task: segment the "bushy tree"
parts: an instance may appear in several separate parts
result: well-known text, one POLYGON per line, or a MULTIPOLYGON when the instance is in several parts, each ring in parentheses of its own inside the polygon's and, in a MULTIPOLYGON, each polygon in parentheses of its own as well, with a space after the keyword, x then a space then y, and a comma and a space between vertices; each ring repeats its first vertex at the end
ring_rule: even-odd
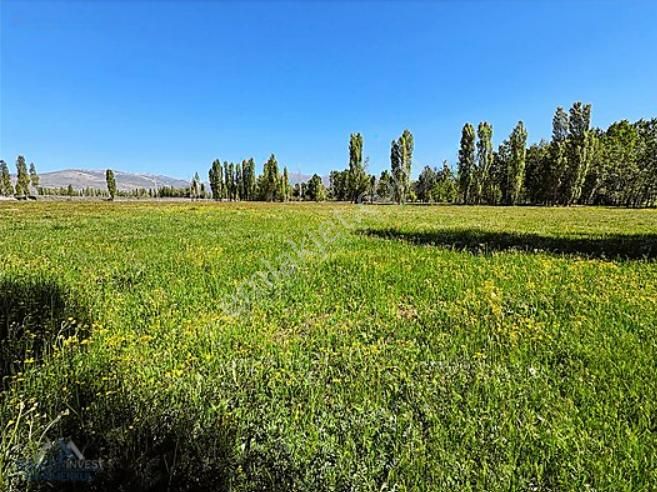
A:
POLYGON ((414 189, 417 199, 424 202, 427 202, 431 200, 431 193, 436 184, 437 172, 435 169, 429 166, 425 166, 421 172, 417 180, 414 184, 414 189))
POLYGON ((345 170, 341 171, 331 171, 329 178, 329 189, 331 198, 337 201, 345 201, 350 199, 349 192, 349 170, 345 170))
POLYGON ((525 182, 525 190, 526 196, 529 202, 537 204, 544 203, 548 200, 548 195, 544 185, 544 179, 550 158, 550 144, 542 139, 539 143, 530 145, 527 151, 526 161, 525 182))
POLYGON ((430 193, 430 199, 435 202, 442 203, 454 203, 458 198, 459 192, 455 176, 448 164, 446 160, 443 163, 442 169, 436 172, 435 179, 435 183, 430 193))
POLYGON ((393 195, 393 179, 391 174, 389 170, 384 170, 380 175, 378 180, 376 189, 376 193, 379 199, 386 200, 390 200, 393 195))
POLYGON ((306 189, 306 195, 309 200, 322 201, 326 199, 326 193, 324 185, 320 176, 315 173, 308 182, 306 189))

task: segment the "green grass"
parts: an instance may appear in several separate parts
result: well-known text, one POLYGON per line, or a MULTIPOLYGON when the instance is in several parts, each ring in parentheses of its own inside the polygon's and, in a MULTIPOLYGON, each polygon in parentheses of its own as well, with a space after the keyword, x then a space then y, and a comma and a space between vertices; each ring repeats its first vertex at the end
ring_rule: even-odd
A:
POLYGON ((316 204, 104 203, 0 204, 0 282, 4 369, 21 372, 7 379, 1 399, 0 487, 24 489, 13 463, 31 456, 42 441, 71 436, 87 457, 108 459, 96 486, 102 490, 304 490, 466 490, 609 490, 655 490, 657 483, 657 214, 655 210, 320 205, 316 204))

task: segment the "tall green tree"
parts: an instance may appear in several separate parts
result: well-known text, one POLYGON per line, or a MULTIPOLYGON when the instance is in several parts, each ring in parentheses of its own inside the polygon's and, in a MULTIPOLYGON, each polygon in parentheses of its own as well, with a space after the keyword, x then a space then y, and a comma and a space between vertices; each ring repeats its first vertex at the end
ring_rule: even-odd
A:
POLYGON ((30 181, 31 185, 35 190, 36 191, 40 183, 40 178, 36 170, 35 164, 32 162, 29 169, 30 181))
POLYGON ((567 153, 567 143, 568 137, 569 117, 562 107, 557 107, 554 114, 552 122, 552 138, 550 144, 550 155, 544 170, 543 185, 543 192, 546 202, 552 204, 563 202, 562 189, 563 178, 568 164, 567 153))
POLYGON ((106 180, 107 190, 111 201, 115 199, 117 189, 115 177, 114 172, 110 169, 106 169, 106 180))
POLYGON ((249 200, 248 184, 249 166, 248 162, 245 158, 241 164, 241 173, 240 190, 241 200, 249 200))
POLYGON ((239 162, 235 164, 235 199, 240 201, 243 197, 243 183, 242 170, 242 166, 239 162))
POLYGON ((350 199, 349 194, 349 169, 341 171, 331 171, 329 177, 329 185, 330 195, 333 200, 340 201, 345 201, 350 199))
POLYGON ((393 195, 393 179, 391 173, 387 170, 383 170, 380 175, 377 183, 376 192, 377 196, 382 200, 390 200, 393 195))
POLYGON ((349 150, 348 185, 349 195, 349 199, 355 203, 359 201, 366 192, 369 184, 369 180, 363 162, 363 136, 359 133, 353 133, 350 135, 349 150))
POLYGON ((23 156, 19 155, 17 158, 16 164, 17 174, 15 190, 17 196, 21 196, 21 197, 29 195, 29 185, 30 181, 27 166, 25 160, 23 156))
POLYGON ((215 159, 212 163, 211 167, 209 171, 209 178, 210 186, 212 191, 213 199, 217 201, 222 199, 223 189, 223 171, 221 163, 219 159, 215 159))
POLYGON ((475 132, 474 128, 470 123, 466 123, 463 127, 458 158, 458 173, 459 189, 464 203, 469 204, 473 203, 476 191, 475 189, 476 183, 475 150, 475 132))
POLYGON ((525 188, 527 199, 532 203, 539 204, 546 203, 549 197, 545 188, 544 178, 547 172, 550 160, 550 144, 544 140, 539 141, 541 142, 529 146, 526 157, 525 188))
POLYGON ((432 191, 436 185, 438 172, 433 168, 429 166, 425 166, 419 175, 418 179, 414 184, 415 193, 418 200, 425 202, 427 202, 431 200, 432 191))
POLYGON ((370 181, 368 189, 369 199, 370 203, 373 203, 375 199, 376 191, 377 180, 375 175, 370 175, 369 178, 370 181))
POLYGON ((227 179, 229 194, 229 200, 233 201, 237 200, 237 178, 236 174, 235 165, 232 161, 228 165, 228 170, 227 179))
POLYGON ((493 157, 491 169, 489 173, 491 185, 490 186, 490 195, 488 198, 488 203, 497 204, 503 203, 508 193, 508 185, 507 181, 508 169, 510 158, 510 144, 507 138, 498 146, 497 150, 493 151, 493 157))
POLYGON ((278 199, 280 178, 278 168, 278 164, 274 154, 271 154, 267 162, 265 163, 262 178, 261 190, 262 198, 266 201, 273 201, 278 199))
POLYGON ((458 199, 459 192, 456 179, 446 160, 443 163, 442 169, 436 172, 436 181, 434 186, 430 193, 431 200, 435 202, 452 203, 458 199))
POLYGON ((527 134, 526 130, 522 121, 519 121, 510 136, 510 158, 507 173, 508 192, 507 195, 507 204, 512 205, 516 205, 522 197, 523 185, 525 173, 527 134))
POLYGON ((4 160, 0 160, 0 195, 7 196, 12 196, 14 193, 13 185, 12 184, 8 165, 4 160))
POLYGON ((283 170, 283 175, 281 181, 281 195, 280 197, 281 201, 288 201, 290 197, 290 189, 289 176, 288 171, 286 166, 283 170))
POLYGON ((402 202, 402 192, 401 188, 403 180, 402 176, 404 172, 403 165, 403 154, 402 145, 399 140, 395 139, 391 143, 390 159, 391 165, 391 181, 390 181, 393 200, 399 204, 402 202))
POLYGON ((493 162, 492 125, 487 122, 480 122, 477 129, 477 164, 476 177, 475 200, 477 204, 483 201, 490 202, 492 198, 492 181, 490 176, 490 172, 493 162))
POLYGON ((196 172, 191 181, 190 186, 190 197, 192 201, 199 199, 201 194, 201 181, 198 172, 196 172))
POLYGON ((401 151, 401 164, 400 168, 401 172, 394 178, 399 189, 398 194, 399 203, 403 203, 405 202, 410 191, 410 181, 412 166, 412 158, 414 147, 414 140, 413 136, 409 130, 405 128, 399 140, 399 147, 401 151))
POLYGON ((322 201, 326 199, 326 193, 324 185, 320 176, 315 173, 308 182, 306 189, 306 195, 309 200, 322 201))
POLYGON ((637 152, 639 165, 638 186, 639 192, 635 206, 652 206, 657 205, 657 117, 650 120, 640 120, 633 125, 637 128, 639 139, 639 144, 637 152))
POLYGON ((223 164, 224 189, 224 198, 231 201, 231 186, 232 186, 230 170, 228 161, 224 161, 223 164))
POLYGON ((247 162, 247 174, 245 180, 245 189, 248 200, 252 200, 256 199, 257 187, 257 183, 256 168, 254 159, 250 158, 247 162))
POLYGON ((595 134, 590 131, 591 105, 575 102, 571 108, 569 114, 569 133, 567 141, 567 166, 563 176, 562 189, 563 203, 567 205, 575 203, 579 200, 593 154, 595 134))

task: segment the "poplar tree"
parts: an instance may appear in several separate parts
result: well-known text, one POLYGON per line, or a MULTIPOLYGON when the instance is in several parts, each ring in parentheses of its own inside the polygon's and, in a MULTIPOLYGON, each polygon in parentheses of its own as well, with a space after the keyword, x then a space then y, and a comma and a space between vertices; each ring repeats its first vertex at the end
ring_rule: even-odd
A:
POLYGON ((413 136, 409 130, 405 128, 399 140, 399 145, 401 152, 401 172, 396 179, 399 190, 398 194, 400 203, 404 203, 410 191, 410 180, 412 164, 412 156, 414 148, 414 141, 413 136))
POLYGON ((477 134, 478 138, 477 145, 477 161, 476 184, 476 202, 479 203, 483 200, 490 203, 492 199, 492 195, 490 171, 492 166, 493 159, 492 136, 492 126, 487 122, 482 122, 478 125, 477 134))
POLYGON ((198 172, 197 171, 192 179, 190 189, 190 197, 192 201, 196 200, 200 197, 201 191, 201 187, 200 178, 198 174, 198 172))
POLYGON ((231 197, 231 191, 230 172, 229 165, 228 161, 224 161, 223 166, 224 188, 224 198, 230 201, 231 197))
POLYGON ((257 188, 256 183, 257 183, 256 178, 255 162, 252 157, 247 163, 247 176, 245 180, 245 184, 247 199, 250 200, 254 200, 256 197, 257 188))
POLYGON ((363 136, 359 133, 353 133, 350 135, 349 152, 348 185, 349 199, 355 203, 357 203, 362 195, 366 192, 369 184, 369 180, 363 164, 363 136))
POLYGON ((35 190, 36 191, 40 183, 40 179, 37 173, 36 168, 34 163, 32 162, 29 169, 30 181, 32 186, 35 190))
POLYGON ((19 155, 16 162, 17 174, 16 184, 15 189, 17 196, 27 196, 29 193, 29 185, 30 181, 26 164, 23 156, 19 155))
POLYGON ((222 198, 223 178, 223 172, 220 160, 216 158, 212 163, 211 167, 209 171, 209 177, 210 185, 212 192, 213 198, 218 201, 222 198))
POLYGON ((278 164, 274 154, 271 154, 266 164, 265 162, 262 179, 262 187, 261 191, 263 199, 266 201, 272 201, 278 198, 280 175, 279 177, 278 164))
POLYGON ((13 185, 12 184, 8 165, 4 160, 0 160, 0 195, 8 196, 12 196, 14 193, 13 185))
POLYGON ((553 204, 563 202, 562 195, 562 181, 567 165, 566 143, 568 136, 569 117, 562 107, 557 107, 552 122, 552 139, 550 145, 550 153, 548 162, 545 170, 543 179, 544 187, 544 192, 547 202, 553 204))
POLYGON ((248 162, 245 158, 241 164, 241 172, 240 191, 242 200, 248 200, 249 198, 248 188, 247 184, 249 171, 248 162))
POLYGON ((590 130, 590 124, 591 104, 584 105, 580 102, 575 102, 571 108, 569 114, 569 133, 567 143, 567 165, 563 180, 563 203, 567 205, 573 204, 580 198, 583 186, 592 156, 595 135, 590 130))
POLYGON ((234 202, 236 198, 236 185, 235 166, 233 162, 229 162, 227 168, 226 178, 229 200, 234 202))
POLYGON ((523 122, 519 120, 510 137, 510 157, 507 176, 508 184, 507 204, 514 205, 518 203, 521 197, 522 189, 524 181, 526 157, 526 150, 527 134, 523 122))
POLYGON ((490 175, 493 182, 493 204, 506 203, 509 192, 508 178, 510 157, 511 153, 509 140, 507 139, 502 142, 498 147, 497 151, 493 153, 493 163, 490 175))
POLYGON ((240 163, 236 163, 235 166, 235 199, 241 200, 243 196, 242 166, 240 163))
POLYGON ((110 169, 106 169, 106 179, 107 189, 110 199, 110 200, 114 200, 116 193, 116 182, 114 172, 110 169))
POLYGON ((401 186, 403 170, 403 152, 401 142, 398 140, 392 140, 391 145, 390 157, 391 167, 391 178, 390 182, 393 200, 397 203, 400 204, 402 200, 402 195, 401 186))
POLYGON ((475 132, 474 128, 469 122, 463 126, 458 157, 458 172, 459 190, 463 198, 464 204, 469 204, 473 202, 475 191, 476 178, 475 159, 475 132))
POLYGON ((550 149, 550 145, 544 140, 539 141, 541 142, 530 145, 527 150, 525 172, 525 182, 524 186, 527 199, 532 203, 546 203, 547 197, 543 179, 546 173, 546 169, 549 165, 550 149))
POLYGON ((289 199, 290 191, 289 176, 287 167, 284 167, 282 180, 281 187, 282 194, 281 199, 283 201, 288 201, 289 199))

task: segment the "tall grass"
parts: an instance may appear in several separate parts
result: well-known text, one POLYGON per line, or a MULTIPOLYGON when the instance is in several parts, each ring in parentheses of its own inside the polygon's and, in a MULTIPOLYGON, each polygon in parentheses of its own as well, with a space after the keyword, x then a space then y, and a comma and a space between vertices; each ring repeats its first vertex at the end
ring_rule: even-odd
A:
POLYGON ((29 204, 0 205, 0 285, 23 304, 4 302, 3 322, 14 326, 12 333, 36 333, 46 325, 49 336, 39 349, 21 344, 0 400, 0 485, 17 490, 43 485, 23 480, 14 463, 32 457, 43 443, 61 437, 72 438, 88 457, 105 459, 104 471, 90 487, 100 490, 400 490, 649 490, 657 488, 657 266, 653 241, 657 225, 657 212, 582 208, 573 209, 457 207, 366 207, 325 204, 29 204), (257 294, 239 313, 225 309, 228 299, 245 283, 278 266, 299 247, 308 252, 274 282, 256 282, 257 294), (311 242, 330 224, 340 223, 331 241, 311 242), (57 292, 55 313, 44 293, 57 292))

